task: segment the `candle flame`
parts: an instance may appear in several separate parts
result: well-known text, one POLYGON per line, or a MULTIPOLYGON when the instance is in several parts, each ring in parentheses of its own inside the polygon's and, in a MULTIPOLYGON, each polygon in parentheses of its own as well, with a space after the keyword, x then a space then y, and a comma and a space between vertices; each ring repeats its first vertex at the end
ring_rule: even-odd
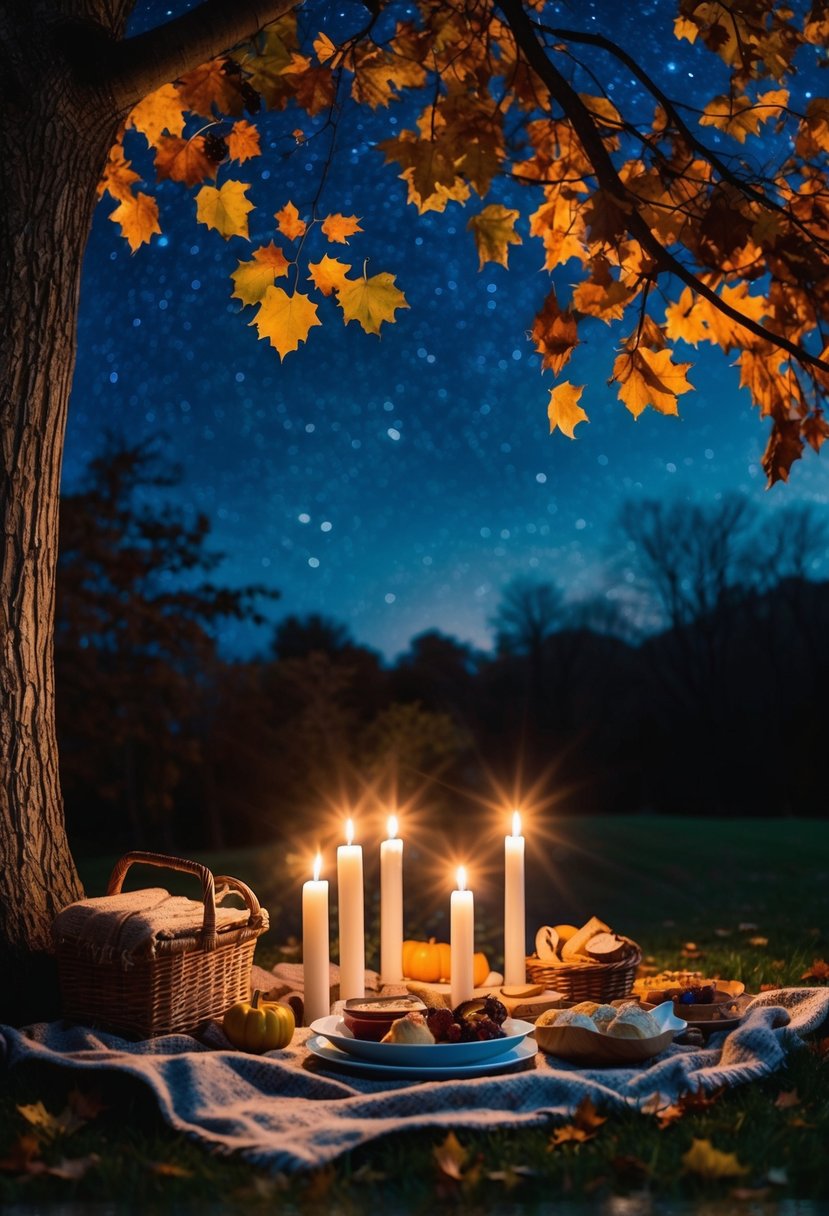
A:
POLYGON ((467 878, 466 873, 466 867, 460 866, 457 870, 457 889, 460 891, 465 891, 466 889, 467 878))
POLYGON ((398 830, 398 819, 394 814, 388 817, 387 826, 388 838, 392 839, 396 838, 398 830))
POLYGON ((519 810, 514 810, 512 818, 512 834, 515 838, 521 835, 521 818, 519 810))
POLYGON ((321 853, 318 851, 315 858, 313 868, 313 878, 315 882, 319 881, 322 862, 321 853))
POLYGON ((354 826, 353 819, 348 818, 346 822, 346 842, 349 846, 353 844, 354 836, 354 826))

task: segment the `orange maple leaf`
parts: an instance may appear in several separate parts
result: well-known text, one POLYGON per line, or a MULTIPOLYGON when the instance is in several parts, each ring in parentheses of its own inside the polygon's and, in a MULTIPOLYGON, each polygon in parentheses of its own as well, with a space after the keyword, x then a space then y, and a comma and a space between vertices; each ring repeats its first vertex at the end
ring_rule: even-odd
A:
POLYGON ((693 388, 684 375, 690 367, 690 363, 674 364, 671 359, 672 352, 669 347, 655 352, 641 347, 635 350, 623 352, 616 358, 610 383, 617 382, 619 386, 618 396, 636 419, 649 404, 659 412, 668 415, 678 414, 677 396, 693 388))
POLYGON ((351 266, 325 254, 318 263, 309 263, 309 278, 324 296, 330 296, 334 291, 338 291, 345 285, 351 266))
POLYGON ((576 386, 566 381, 551 390, 548 408, 548 416, 551 433, 557 428, 571 439, 575 438, 574 429, 580 422, 589 421, 586 412, 577 404, 585 386, 576 386))
POLYGON ((258 129, 246 120, 242 119, 235 123, 226 138, 230 159, 240 164, 261 154, 260 137, 258 129))
POLYGON ((110 151, 102 179, 98 186, 97 190, 99 198, 106 190, 114 200, 122 201, 132 196, 132 186, 141 179, 140 175, 131 168, 131 162, 125 159, 123 147, 120 142, 114 145, 110 151))
POLYGON ((256 326, 260 339, 267 338, 277 350, 282 360, 288 352, 298 349, 299 342, 305 342, 311 328, 321 324, 317 316, 317 307, 307 295, 297 292, 290 296, 280 288, 269 286, 264 292, 257 315, 250 324, 256 326))
POLYGON ((234 76, 225 71, 225 59, 213 59, 188 72, 179 79, 178 89, 181 100, 187 109, 207 118, 214 118, 214 105, 224 114, 241 114, 243 108, 239 88, 234 76))
POLYGON ((822 959, 815 959, 809 969, 803 973, 801 978, 806 979, 812 979, 829 980, 829 962, 822 959))
POLYGON ((473 233, 479 258, 479 271, 488 262, 494 262, 508 268, 509 245, 522 245, 522 238, 515 231, 515 224, 520 215, 518 211, 499 204, 489 204, 477 215, 471 217, 467 224, 467 229, 473 233))
POLYGON ((162 135, 158 138, 155 163, 158 180, 168 179, 180 182, 192 187, 208 178, 215 178, 219 166, 205 155, 205 142, 203 137, 198 135, 188 140, 179 137, 162 135))
POLYGON ((279 231, 291 241, 305 234, 307 227, 306 221, 300 219, 298 211, 295 205, 289 201, 281 210, 275 213, 275 217, 279 231))
POLYGON ((348 243, 347 237, 363 231, 356 216, 346 216, 340 213, 334 213, 329 215, 322 221, 321 230, 328 240, 333 243, 348 243))
POLYGON ((161 234, 161 229, 158 220, 158 207, 155 198, 140 191, 137 195, 124 198, 116 209, 109 214, 109 219, 120 225, 122 234, 128 242, 133 253, 143 244, 149 242, 153 234, 161 234))
POLYGON ((172 135, 181 136, 185 124, 183 100, 178 90, 173 84, 166 84, 145 97, 135 106, 126 119, 126 126, 135 128, 147 138, 149 144, 153 145, 162 133, 167 132, 172 135))
POLYGON ((579 341, 576 318, 570 309, 562 310, 559 305, 554 287, 548 295, 542 309, 535 318, 531 334, 538 352, 542 357, 542 366, 551 370, 557 375, 569 360, 579 341))
POLYGON ((276 278, 287 275, 289 263, 281 250, 273 242, 254 251, 250 261, 239 261, 237 268, 230 276, 235 288, 231 298, 239 298, 245 306, 257 303, 262 299, 268 286, 271 286, 276 278))
POLYGON ((229 179, 219 188, 204 186, 196 196, 197 212, 197 220, 220 233, 226 240, 233 236, 241 236, 249 240, 248 225, 248 213, 254 208, 254 204, 245 196, 251 184, 229 179))

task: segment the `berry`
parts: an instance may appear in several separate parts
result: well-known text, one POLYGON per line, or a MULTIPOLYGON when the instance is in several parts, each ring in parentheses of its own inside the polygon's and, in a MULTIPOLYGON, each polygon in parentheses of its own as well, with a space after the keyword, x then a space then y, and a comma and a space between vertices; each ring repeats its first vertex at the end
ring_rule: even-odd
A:
POLYGON ((492 996, 485 997, 483 1013, 493 1022, 498 1026, 501 1026, 508 1016, 508 1009, 498 1000, 492 996))
POLYGON ((448 1036, 455 1024, 452 1012, 446 1008, 429 1008, 426 1014, 426 1024, 437 1042, 449 1041, 448 1036))

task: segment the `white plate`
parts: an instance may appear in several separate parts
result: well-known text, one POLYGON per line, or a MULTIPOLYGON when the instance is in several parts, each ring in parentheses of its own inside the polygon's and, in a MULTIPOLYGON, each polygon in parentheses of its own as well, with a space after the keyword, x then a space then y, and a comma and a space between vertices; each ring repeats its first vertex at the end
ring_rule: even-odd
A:
POLYGON ((305 1044, 310 1053, 328 1063, 363 1073, 401 1079, 434 1080, 475 1077, 506 1070, 534 1057, 539 1049, 534 1039, 524 1038, 507 1051, 493 1058, 480 1061, 454 1065, 408 1066, 374 1062, 349 1054, 332 1045, 327 1036, 312 1035, 305 1044))
POLYGON ((433 1045, 384 1043, 355 1038, 337 1014, 314 1020, 310 1028, 316 1034, 322 1036, 343 1052, 384 1065, 390 1064, 413 1068, 454 1067, 478 1062, 501 1056, 519 1044, 534 1028, 531 1023, 507 1018, 503 1025, 505 1037, 491 1040, 455 1043, 438 1043, 433 1045))

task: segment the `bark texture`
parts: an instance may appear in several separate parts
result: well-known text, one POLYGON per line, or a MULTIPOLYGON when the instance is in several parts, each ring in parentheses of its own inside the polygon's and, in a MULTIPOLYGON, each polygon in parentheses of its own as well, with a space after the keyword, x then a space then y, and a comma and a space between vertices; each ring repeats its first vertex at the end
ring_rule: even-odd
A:
MULTIPOLYGON (((53 658, 53 630, 61 466, 67 410, 74 366, 81 267, 104 163, 128 104, 116 70, 120 49, 127 45, 130 79, 151 79, 165 39, 150 39, 134 49, 121 39, 134 0, 14 0, 0 6, 0 441, 2 445, 0 587, 0 977, 0 1018, 25 1006, 10 1003, 48 953, 51 921, 58 909, 83 894, 66 838, 58 769, 53 658)), ((202 42, 193 49, 193 61, 178 47, 177 62, 183 70, 226 48, 202 42)), ((223 35, 229 24, 220 20, 222 9, 237 10, 235 0, 210 0, 208 26, 223 35)), ((263 4, 240 5, 250 13, 254 33, 268 7, 263 4)), ((31 1012, 44 1017, 42 1005, 31 1012)))

